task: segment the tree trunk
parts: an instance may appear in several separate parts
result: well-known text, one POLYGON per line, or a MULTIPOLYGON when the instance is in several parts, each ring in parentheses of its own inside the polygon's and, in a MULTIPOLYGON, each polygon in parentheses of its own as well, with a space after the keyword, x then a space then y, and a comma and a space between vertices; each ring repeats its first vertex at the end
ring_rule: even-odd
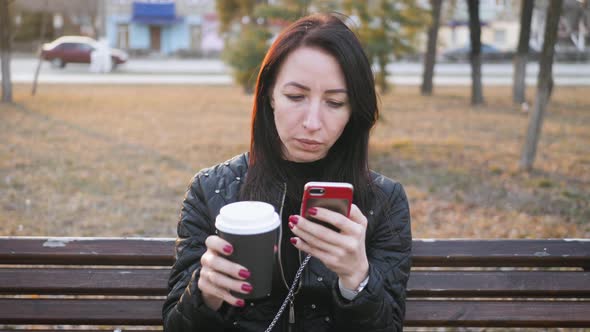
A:
POLYGON ((534 6, 534 0, 523 0, 521 6, 520 29, 519 41, 517 51, 514 60, 513 92, 513 101, 517 104, 522 104, 527 99, 525 98, 526 84, 525 80, 526 74, 526 66, 528 58, 530 34, 531 28, 532 14, 534 6))
POLYGON ((547 18, 544 36, 544 41, 540 61, 537 89, 537 94, 534 107, 529 121, 529 125, 527 131, 526 140, 521 158, 520 167, 529 172, 532 168, 541 131, 543 120, 545 110, 550 98, 553 83, 552 76, 552 67, 554 55, 554 49, 557 37, 557 32, 562 8, 563 0, 551 0, 547 9, 547 18))
POLYGON ((12 33, 11 24, 12 26, 10 11, 10 0, 0 0, 0 53, 2 77, 2 102, 13 103, 12 92, 12 87, 10 67, 11 48, 12 38, 12 33))
MULTIPOLYGON (((45 40, 46 28, 46 21, 48 13, 42 11, 42 23, 40 31, 40 35, 39 40, 40 44, 38 52, 39 52, 38 56, 39 56, 38 62, 35 73, 31 93, 32 97, 36 94, 37 87, 39 74, 43 61, 41 54, 41 49, 43 45, 45 40)), ((48 0, 46 0, 45 5, 45 9, 48 9, 48 0)))
POLYGON ((421 89, 421 94, 427 96, 432 95, 434 69, 436 58, 436 49, 439 25, 440 25, 440 19, 442 0, 431 0, 432 14, 432 23, 428 31, 428 37, 427 52, 424 59, 424 66, 423 79, 421 89))
POLYGON ((381 93, 385 94, 389 91, 389 87, 387 81, 387 68, 386 70, 387 62, 387 55, 385 54, 380 54, 377 58, 379 68, 380 68, 379 72, 377 76, 377 84, 379 85, 381 93))
POLYGON ((471 101, 472 105, 480 105, 484 103, 482 87, 481 62, 481 30, 479 14, 479 0, 466 0, 468 5, 471 48, 470 60, 472 69, 472 88, 471 101))

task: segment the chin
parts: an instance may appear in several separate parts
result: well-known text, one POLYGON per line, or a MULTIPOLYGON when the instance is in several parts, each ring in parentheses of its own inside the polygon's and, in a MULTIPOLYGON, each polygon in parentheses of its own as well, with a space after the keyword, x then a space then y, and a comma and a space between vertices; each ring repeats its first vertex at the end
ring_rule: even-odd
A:
POLYGON ((303 152, 299 152, 297 153, 291 154, 288 156, 288 160, 295 162, 300 162, 298 163, 306 162, 304 163, 313 162, 319 160, 325 157, 326 154, 322 153, 303 152))

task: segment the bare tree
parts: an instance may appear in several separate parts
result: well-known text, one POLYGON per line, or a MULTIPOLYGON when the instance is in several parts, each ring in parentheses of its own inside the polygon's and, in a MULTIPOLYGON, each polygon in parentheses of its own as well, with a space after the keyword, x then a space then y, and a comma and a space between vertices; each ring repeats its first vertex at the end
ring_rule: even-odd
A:
POLYGON ((2 102, 13 103, 12 90, 11 74, 10 70, 12 39, 12 23, 10 14, 11 0, 0 0, 0 52, 2 76, 2 102))
POLYGON ((513 92, 513 99, 514 103, 521 104, 525 101, 525 96, 526 84, 525 80, 526 74, 526 66, 528 58, 532 16, 534 5, 534 0, 524 0, 521 2, 520 25, 520 30, 519 41, 516 54, 514 60, 513 92))
POLYGON ((555 44, 557 39, 557 33, 563 2, 563 0, 551 0, 547 9, 547 18, 544 35, 544 39, 540 61, 540 66, 537 87, 537 93, 533 111, 530 117, 525 143, 520 162, 520 168, 530 172, 532 168, 541 131, 545 110, 549 101, 551 92, 553 86, 552 71, 555 44))
MULTIPOLYGON (((31 94, 33 96, 36 94, 38 79, 43 61, 43 59, 40 51, 39 54, 38 63, 36 68, 32 87, 31 94)), ((42 13, 42 20, 39 39, 40 45, 43 45, 44 39, 45 41, 46 27, 46 22, 48 14, 49 13, 43 12, 42 13)), ((45 4, 47 8, 49 0, 46 0, 45 4)))
POLYGON ((472 105, 480 105, 484 103, 482 87, 481 62, 481 29, 479 13, 479 0, 467 0, 469 15, 470 39, 471 50, 470 57, 471 64, 472 88, 471 101, 472 105))
POLYGON ((424 66, 423 79, 421 89, 421 95, 432 95, 434 69, 436 58, 436 51, 438 32, 440 21, 442 2, 442 0, 431 0, 431 5, 432 21, 428 31, 428 36, 427 51, 424 60, 424 66))

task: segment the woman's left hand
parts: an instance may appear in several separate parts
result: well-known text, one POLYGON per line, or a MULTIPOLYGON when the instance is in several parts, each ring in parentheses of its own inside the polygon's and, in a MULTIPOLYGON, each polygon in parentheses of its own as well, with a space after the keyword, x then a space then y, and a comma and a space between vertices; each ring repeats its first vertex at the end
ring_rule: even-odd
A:
POLYGON ((369 266, 365 246, 365 239, 367 224, 367 220, 358 207, 353 204, 350 213, 350 218, 324 208, 311 208, 307 211, 307 215, 330 224, 341 230, 339 233, 296 214, 289 217, 289 226, 297 237, 292 238, 291 241, 298 249, 308 253, 317 258, 331 270, 337 274, 343 286, 349 289, 356 289, 361 282, 367 277, 369 266))

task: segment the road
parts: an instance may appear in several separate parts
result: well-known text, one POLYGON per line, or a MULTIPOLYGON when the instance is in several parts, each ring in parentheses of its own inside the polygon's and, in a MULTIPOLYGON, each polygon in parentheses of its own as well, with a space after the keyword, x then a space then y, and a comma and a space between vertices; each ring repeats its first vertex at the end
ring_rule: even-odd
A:
MULTIPOLYGON (((119 67, 114 72, 101 74, 88 72, 89 66, 85 64, 69 64, 63 69, 52 68, 47 61, 42 64, 39 79, 39 84, 193 84, 224 85, 233 84, 229 68, 225 66, 221 60, 215 59, 167 59, 149 58, 135 59, 131 58, 129 62, 119 67)), ((557 63, 553 66, 555 84, 559 86, 574 85, 590 85, 590 64, 586 63, 567 64, 557 63)), ((438 63, 435 68, 434 85, 471 85, 470 64, 443 63, 438 63)), ((421 85, 422 63, 393 63, 388 66, 389 75, 388 80, 394 84, 405 85, 421 85)), ((482 71, 483 85, 512 85, 512 64, 508 63, 483 64, 482 71)), ((17 56, 12 59, 11 66, 13 83, 29 83, 33 81, 34 75, 38 60, 29 56, 17 56)), ((538 63, 529 63, 527 67, 527 74, 526 81, 528 85, 535 85, 538 73, 538 63)))

